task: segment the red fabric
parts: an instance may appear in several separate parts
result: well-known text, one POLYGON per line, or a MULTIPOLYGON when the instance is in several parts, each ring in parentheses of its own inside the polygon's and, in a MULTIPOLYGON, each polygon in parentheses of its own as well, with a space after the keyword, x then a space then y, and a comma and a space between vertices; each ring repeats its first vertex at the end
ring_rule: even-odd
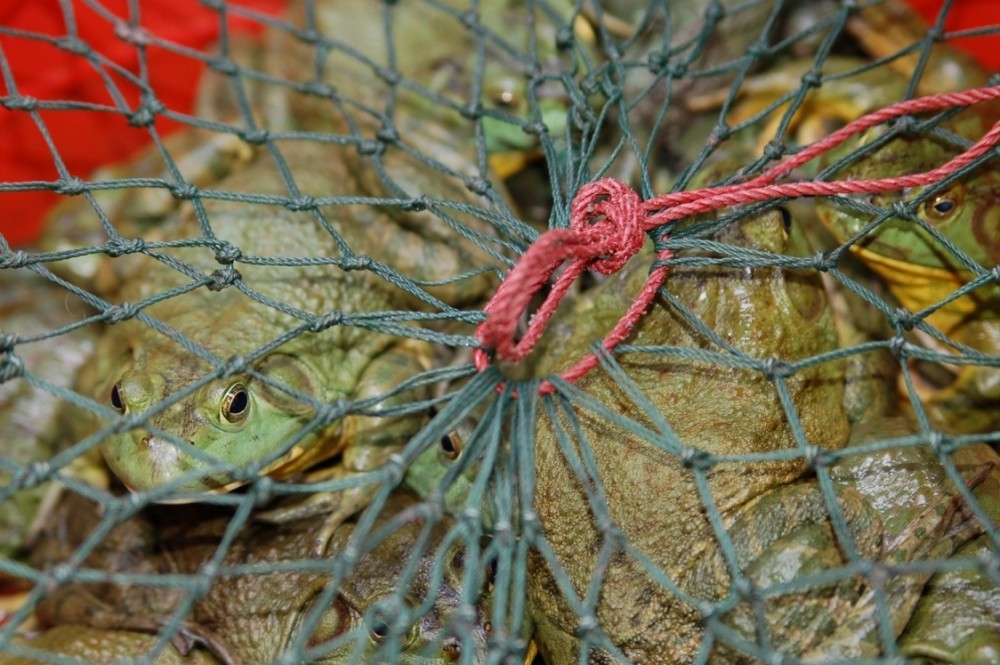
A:
MULTIPOLYGON (((18 94, 46 101, 82 101, 108 106, 116 105, 97 69, 85 58, 36 39, 6 35, 0 37, 3 56, 12 72, 18 94)), ((123 159, 151 140, 148 129, 130 126, 122 113, 71 110, 39 112, 70 175, 85 178, 99 165, 123 159)), ((59 179, 51 153, 29 112, 0 108, 0 182, 59 179)), ((219 35, 219 14, 196 0, 145 0, 140 3, 140 25, 158 38, 201 51, 207 50, 219 35)), ((158 99, 174 111, 191 112, 197 81, 204 67, 200 61, 153 46, 148 47, 149 82, 158 99)), ((138 48, 115 35, 115 20, 78 0, 70 0, 78 38, 112 62, 137 75, 139 70, 138 48)), ((48 191, 0 193, 0 231, 13 245, 33 240, 43 213, 60 198, 48 191)), ((69 34, 60 3, 17 0, 0 0, 0 26, 58 38, 69 34)), ((139 88, 104 65, 131 110, 139 101, 139 88)), ((241 6, 271 13, 279 12, 287 0, 237 0, 241 6)), ((102 0, 98 5, 126 22, 130 19, 127 0, 102 0)), ((236 31, 257 31, 262 27, 255 21, 229 15, 229 29, 236 31)), ((163 133, 176 129, 179 124, 158 118, 155 128, 163 133)), ((0 82, 2 95, 13 93, 0 82)))
MULTIPOLYGON (((992 25, 1000 25, 1000 2, 996 0, 958 0, 952 3, 944 22, 945 32, 951 32, 992 25)), ((971 53, 985 66, 994 71, 1000 71, 1000 35, 992 35, 950 40, 948 42, 971 53)), ((929 25, 935 23, 943 0, 907 0, 911 7, 924 18, 929 25)))

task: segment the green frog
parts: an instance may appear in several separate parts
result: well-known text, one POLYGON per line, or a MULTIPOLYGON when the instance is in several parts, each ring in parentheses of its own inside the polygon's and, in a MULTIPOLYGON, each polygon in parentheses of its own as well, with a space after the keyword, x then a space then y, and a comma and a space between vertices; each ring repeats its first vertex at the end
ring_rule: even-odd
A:
MULTIPOLYGON (((26 655, 0 654, 0 665, 38 665, 51 662, 55 656, 71 657, 84 660, 89 663, 104 665, 112 665, 124 659, 137 659, 150 653, 156 646, 157 636, 138 632, 119 630, 105 630, 76 625, 60 625, 36 635, 15 637, 12 643, 20 647, 41 652, 37 659, 26 655)), ((220 662, 204 649, 197 648, 182 656, 173 645, 167 644, 152 662, 156 665, 215 665, 220 662)))
MULTIPOLYGON (((40 602, 35 613, 43 626, 78 625, 101 629, 161 633, 172 618, 181 615, 180 628, 170 641, 183 656, 199 645, 223 663, 270 663, 293 651, 315 663, 335 663, 388 661, 412 664, 464 662, 483 663, 495 619, 491 610, 489 564, 476 560, 472 566, 465 558, 475 556, 464 539, 448 537, 456 523, 446 516, 429 524, 412 493, 392 493, 373 523, 364 530, 352 521, 339 526, 326 558, 312 559, 312 533, 323 524, 320 516, 276 526, 251 521, 220 551, 234 514, 229 509, 202 505, 156 507, 115 525, 86 558, 82 567, 136 577, 136 581, 71 582, 56 589, 40 602), (220 573, 198 592, 178 584, 144 584, 141 576, 208 581, 209 567, 220 573), (355 565, 345 569, 342 554, 350 546, 358 553, 355 565)), ((62 503, 32 556, 32 563, 41 569, 63 564, 101 523, 96 505, 74 494, 62 503)))
POLYGON ((329 88, 334 94, 302 94, 277 85, 265 93, 269 127, 328 132, 334 118, 349 117, 352 124, 393 125, 401 141, 452 167, 467 170, 479 162, 474 149, 479 136, 494 172, 502 179, 520 170, 539 150, 541 132, 558 142, 566 137, 573 108, 585 104, 574 80, 592 59, 594 36, 586 22, 574 15, 571 3, 556 3, 544 8, 522 0, 504 0, 479 4, 471 13, 467 4, 450 0, 440 4, 409 2, 386 5, 359 0, 292 3, 286 15, 290 24, 308 29, 309 38, 285 28, 270 31, 266 69, 273 76, 296 85, 329 88), (469 112, 482 120, 472 121, 469 112))
MULTIPOLYGON (((986 356, 982 363, 948 367, 936 362, 915 366, 918 396, 936 425, 958 432, 982 432, 1000 427, 993 404, 1000 395, 1000 381, 995 358, 1000 347, 1000 289, 990 282, 958 298, 952 294, 974 278, 973 265, 988 272, 1000 261, 1000 208, 996 194, 1000 185, 1000 172, 989 160, 951 183, 867 196, 864 202, 890 212, 908 203, 908 213, 878 215, 833 199, 816 199, 817 214, 839 242, 851 242, 850 249, 885 282, 893 297, 907 310, 937 331, 918 330, 916 334, 923 345, 947 355, 963 353, 962 345, 986 356)), ((952 158, 961 150, 938 134, 925 133, 901 135, 886 141, 884 129, 874 129, 861 136, 850 148, 866 148, 868 152, 836 170, 832 177, 839 179, 880 178, 930 170, 952 158)), ((997 106, 972 107, 943 124, 942 129, 971 140, 979 138, 999 115, 997 106)))
MULTIPOLYGON (((723 621, 745 639, 758 644, 754 611, 742 603, 723 602, 734 590, 734 568, 744 583, 764 591, 789 582, 792 588, 762 605, 769 636, 754 653, 781 651, 791 655, 832 652, 878 639, 869 587, 846 567, 851 559, 901 562, 948 554, 972 535, 966 519, 955 510, 955 493, 934 487, 935 498, 889 529, 863 488, 841 483, 826 495, 809 474, 808 456, 841 450, 848 442, 844 364, 830 359, 793 367, 795 363, 837 348, 831 308, 815 273, 748 264, 744 255, 738 267, 686 265, 691 250, 678 253, 662 293, 615 358, 627 376, 628 385, 598 369, 576 383, 595 403, 550 403, 555 411, 540 414, 535 445, 536 492, 533 506, 554 560, 547 561, 538 553, 529 560, 528 590, 540 651, 550 665, 578 662, 588 642, 591 662, 684 663, 710 647, 719 662, 742 661, 739 644, 705 644, 704 621, 723 621), (795 591, 794 581, 839 570, 835 583, 795 591), (556 563, 578 601, 568 601, 551 568, 556 563), (835 497, 846 532, 833 528, 828 500, 835 497), (652 565, 673 585, 669 589, 650 575, 652 565), (709 504, 722 521, 714 526, 705 513, 709 504), (748 357, 776 373, 770 379, 748 357), (847 634, 837 633, 837 625, 853 626, 847 634), (721 528, 730 549, 720 548, 721 528)), ((535 362, 540 377, 563 370, 612 326, 645 280, 650 263, 634 260, 629 266, 579 298, 554 319, 535 362)), ((731 223, 706 238, 761 254, 807 256, 797 225, 777 208, 731 223)), ((897 635, 922 586, 916 583, 890 590, 897 635)), ((688 237, 700 226, 682 227, 673 236, 688 237)))
POLYGON ((253 160, 254 148, 234 135, 194 129, 175 133, 164 139, 162 145, 143 150, 127 161, 98 168, 88 180, 98 184, 135 179, 162 181, 163 187, 123 186, 119 188, 96 188, 85 196, 66 198, 47 214, 36 250, 55 256, 45 264, 52 272, 76 285, 98 294, 114 293, 120 286, 119 263, 106 261, 101 249, 114 234, 127 238, 141 236, 148 240, 158 240, 159 228, 184 200, 174 197, 166 185, 177 182, 175 173, 182 181, 198 187, 209 187, 248 165, 253 160), (171 163, 165 163, 164 154, 168 155, 171 163))
MULTIPOLYGON (((294 477, 338 455, 340 462, 322 472, 321 478, 370 478, 324 497, 339 505, 317 540, 318 548, 339 522, 364 506, 378 479, 371 477, 423 423, 423 411, 391 411, 425 396, 425 387, 405 383, 432 365, 432 352, 419 327, 404 324, 422 316, 418 310, 459 311, 453 308, 479 302, 494 284, 493 273, 483 271, 493 257, 460 234, 476 234, 487 243, 481 219, 463 211, 452 212, 447 223, 430 211, 390 205, 320 205, 304 211, 220 197, 185 205, 162 225, 161 236, 171 247, 125 256, 118 302, 144 305, 139 316, 126 316, 107 330, 95 352, 97 381, 80 388, 123 416, 142 418, 142 427, 106 436, 100 448, 112 471, 134 492, 153 492, 153 500, 196 500, 202 492, 227 492, 265 474, 280 479, 294 477), (402 322, 380 326, 370 315, 409 310, 402 322), (169 497, 155 493, 164 486, 173 491, 169 497), (404 288, 392 282, 409 279, 404 288)), ((282 164, 294 179, 294 197, 352 196, 389 198, 380 179, 367 172, 352 149, 293 141, 281 146, 282 164)), ((438 173, 387 155, 382 165, 395 181, 434 198, 475 204, 467 189, 438 173)), ((289 190, 272 155, 260 152, 252 163, 217 184, 220 191, 252 193, 252 197, 289 197, 289 190)))
POLYGON ((47 279, 26 269, 0 270, 0 339, 13 345, 0 354, 0 458, 3 463, 0 479, 2 490, 0 505, 0 556, 11 557, 21 555, 35 525, 44 518, 46 507, 54 499, 55 485, 47 482, 57 473, 89 482, 97 486, 106 486, 108 481, 99 461, 85 454, 46 472, 45 466, 66 446, 62 435, 82 413, 69 404, 62 403, 55 390, 68 390, 77 371, 90 357, 96 344, 98 325, 90 324, 53 334, 60 329, 80 323, 94 313, 83 301, 47 279), (35 473, 31 473, 31 465, 37 465, 35 473))

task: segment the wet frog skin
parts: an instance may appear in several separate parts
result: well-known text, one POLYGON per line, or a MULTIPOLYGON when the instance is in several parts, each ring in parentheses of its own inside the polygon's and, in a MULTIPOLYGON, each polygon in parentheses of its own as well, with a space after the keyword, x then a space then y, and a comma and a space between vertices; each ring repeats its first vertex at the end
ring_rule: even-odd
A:
MULTIPOLYGON (((978 531, 956 507, 956 493, 928 474, 925 492, 896 502, 908 508, 887 525, 875 495, 860 483, 838 483, 834 493, 849 534, 835 534, 826 501, 800 455, 772 461, 717 462, 703 470, 711 499, 698 492, 693 472, 679 458, 580 406, 573 406, 574 420, 557 410, 560 434, 544 412, 537 432, 535 509, 548 543, 580 598, 598 573, 604 576, 594 618, 625 659, 637 663, 684 663, 693 661, 705 636, 698 601, 718 602, 732 591, 733 577, 704 513, 704 501, 711 500, 719 510, 743 576, 762 589, 846 566, 850 558, 841 544, 848 536, 860 558, 889 562, 946 556, 978 531), (595 569, 604 540, 589 501, 605 502, 611 519, 631 545, 651 559, 690 600, 667 592, 627 552, 612 553, 606 570, 595 569), (600 499, 587 499, 596 490, 597 477, 582 483, 568 465, 561 437, 580 460, 586 459, 576 431, 585 436, 600 485, 600 499)), ((736 456, 795 448, 774 385, 759 373, 662 355, 621 353, 619 363, 684 445, 693 447, 685 456, 695 464, 702 453, 736 456)), ((675 264, 665 287, 725 342, 757 358, 777 358, 789 362, 836 348, 831 312, 817 276, 772 268, 691 267, 675 264)), ((846 574, 840 582, 774 596, 763 610, 770 641, 761 650, 803 656, 831 653, 877 653, 880 648, 872 593, 860 578, 846 574)), ((562 369, 613 324, 645 279, 648 263, 627 268, 584 295, 553 322, 552 338, 538 360, 539 375, 562 369)), ((825 450, 837 450, 847 444, 848 418, 844 411, 844 366, 829 361, 784 378, 807 440, 825 450)), ((539 555, 531 560, 528 591, 541 653, 553 665, 578 662, 582 649, 577 631, 579 616, 564 599, 547 563, 539 555)), ((775 210, 719 231, 715 240, 765 251, 801 255, 795 224, 786 232, 786 216, 775 210)), ((714 348, 661 299, 642 321, 628 344, 714 348)), ((651 417, 599 369, 577 383, 588 395, 645 427, 656 428, 651 417)), ((895 635, 902 630, 927 578, 901 580, 889 587, 895 635)), ((758 643, 754 612, 740 604, 717 617, 751 643, 758 643)), ((716 642, 711 662, 750 662, 743 650, 716 642)), ((602 649, 591 649, 590 662, 613 662, 616 657, 602 649)))
MULTIPOLYGON (((939 573, 930 580, 899 643, 901 654, 913 659, 923 659, 928 662, 967 665, 994 662, 1000 657, 1000 587, 992 576, 976 564, 939 573)), ((974 490, 975 498, 993 524, 1000 524, 1000 456, 988 445, 979 443, 960 447, 951 456, 961 469, 990 467, 989 475, 974 490)), ((998 546, 985 533, 959 548, 954 556, 987 562, 996 560, 998 546)))
MULTIPOLYGON (((161 250, 169 259, 132 254, 118 302, 138 303, 175 288, 185 292, 142 309, 172 331, 168 336, 134 318, 112 325, 96 350, 99 381, 85 389, 124 415, 145 414, 143 427, 105 439, 100 447, 111 469, 132 491, 149 491, 167 484, 180 491, 225 492, 246 482, 226 465, 284 479, 339 454, 333 478, 375 470, 419 428, 424 416, 377 417, 351 412, 321 428, 303 431, 321 406, 344 400, 371 400, 382 409, 419 399, 422 391, 397 391, 396 386, 430 366, 430 345, 415 339, 387 335, 349 322, 284 340, 282 336, 313 318, 339 313, 348 318, 370 312, 420 309, 438 297, 455 306, 478 301, 493 282, 491 274, 478 274, 440 286, 428 286, 420 300, 367 269, 345 269, 325 263, 350 251, 422 283, 444 280, 490 263, 489 257, 431 213, 342 205, 321 208, 323 214, 208 198, 201 203, 214 236, 247 257, 306 258, 302 265, 274 266, 265 261, 236 263, 242 286, 270 302, 258 302, 236 286, 192 288, 192 277, 169 266, 169 260, 182 260, 203 276, 225 273, 210 247, 161 250), (204 359, 204 350, 220 361, 245 357, 247 367, 203 383, 220 366, 204 359), (191 352, 176 341, 179 332, 203 352, 191 352), (253 355, 262 345, 270 345, 263 355, 253 355)), ((344 192, 364 196, 387 196, 345 149, 306 143, 289 143, 280 150, 302 194, 316 197, 344 192)), ((269 154, 259 154, 252 164, 217 185, 222 190, 287 197, 288 190, 269 154)), ((386 158, 388 171, 432 196, 469 201, 469 192, 432 172, 414 170, 410 163, 386 158)), ((163 228, 163 238, 174 240, 201 236, 195 208, 185 205, 163 228)), ((339 493, 339 509, 332 514, 329 528, 365 505, 373 484, 339 493)), ((480 220, 456 212, 456 218, 478 229, 480 220)))
MULTIPOLYGON (((573 410, 593 455, 611 518, 637 550, 652 558, 686 592, 705 599, 720 599, 730 584, 691 472, 674 455, 624 431, 600 415, 578 408, 573 410)), ((790 362, 836 347, 830 308, 815 275, 765 268, 690 267, 674 265, 665 287, 725 343, 759 359, 774 357, 790 362)), ((624 355, 619 363, 684 444, 710 454, 747 455, 796 447, 774 385, 758 372, 646 353, 624 355)), ((615 554, 606 572, 595 619, 632 662, 687 662, 693 658, 703 637, 697 608, 680 601, 652 580, 629 555, 615 554)), ((541 413, 535 452, 538 483, 534 504, 546 538, 578 593, 583 594, 593 573, 601 540, 580 481, 569 467, 547 413, 541 413)), ((583 355, 591 342, 601 338, 625 310, 647 276, 649 262, 637 260, 583 296, 551 324, 537 367, 538 375, 561 371, 583 355)), ((845 445, 848 425, 842 410, 843 374, 838 363, 823 363, 785 379, 808 440, 828 450, 845 445)), ((804 460, 792 457, 786 460, 718 463, 706 472, 713 500, 728 524, 733 524, 756 499, 801 477, 807 469, 804 460)), ((578 644, 574 636, 579 618, 565 602, 545 562, 536 557, 529 571, 529 590, 541 652, 552 665, 575 662, 578 644)), ((662 299, 657 299, 627 343, 718 349, 662 299)), ((714 240, 782 254, 790 243, 782 213, 775 211, 724 228, 714 240)), ((577 385, 609 408, 650 427, 650 420, 605 373, 596 369, 577 385)), ((569 418, 561 414, 560 425, 577 446, 569 418)), ((768 545, 763 538, 747 550, 768 545)))
MULTIPOLYGON (((434 524, 426 537, 413 495, 396 492, 379 513, 370 535, 387 529, 384 539, 354 542, 361 552, 357 564, 332 596, 324 593, 335 570, 311 557, 312 533, 323 523, 319 516, 277 526, 250 522, 238 534, 219 563, 226 572, 197 599, 172 642, 183 655, 198 644, 224 663, 272 663, 287 651, 304 630, 310 631, 304 643, 312 662, 331 664, 383 660, 394 654, 405 665, 460 662, 485 663, 490 606, 484 565, 476 565, 479 594, 472 601, 473 618, 459 630, 455 612, 468 610, 464 600, 465 550, 460 539, 442 553, 442 540, 454 523, 449 517, 434 524), (397 600, 413 614, 413 624, 401 631, 390 626, 401 610, 391 610, 397 600), (405 589, 397 590, 411 556, 420 560, 405 589), (318 612, 319 622, 307 629, 306 617, 318 612), (443 574, 438 585, 433 584, 435 566, 443 574), (394 516, 408 514, 397 523, 394 516)), ((214 559, 233 512, 197 504, 188 506, 157 507, 117 525, 84 562, 84 567, 136 575, 204 576, 204 566, 214 559)), ((159 632, 189 594, 179 586, 75 582, 60 588, 40 602, 36 612, 43 625, 73 624, 108 630, 159 632)), ((75 495, 62 504, 31 562, 44 569, 65 561, 99 522, 95 505, 75 495)), ((352 541, 356 526, 351 522, 343 524, 334 535, 328 555, 331 560, 352 541)))

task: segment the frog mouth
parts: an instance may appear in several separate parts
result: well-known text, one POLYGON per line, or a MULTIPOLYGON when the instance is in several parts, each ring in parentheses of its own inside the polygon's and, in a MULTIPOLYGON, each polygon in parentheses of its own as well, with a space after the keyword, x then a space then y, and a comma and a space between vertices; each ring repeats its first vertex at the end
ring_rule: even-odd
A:
MULTIPOLYGON (((145 436, 141 441, 149 464, 148 470, 154 481, 145 486, 140 486, 124 477, 129 474, 118 474, 128 491, 135 494, 145 492, 170 483, 183 470, 185 458, 191 459, 190 455, 180 450, 171 442, 156 436, 145 436)), ((283 455, 262 469, 259 475, 286 478, 299 469, 302 464, 297 464, 307 450, 301 446, 296 445, 283 455)), ((228 482, 220 479, 218 483, 210 485, 216 474, 210 474, 192 480, 181 485, 178 490, 199 491, 207 495, 215 495, 228 493, 247 484, 246 480, 232 480, 228 482)), ((197 496, 181 498, 169 497, 154 500, 160 504, 182 504, 198 502, 197 496)))
POLYGON ((936 310, 927 316, 927 320, 944 331, 950 330, 961 321, 977 312, 980 306, 974 298, 968 295, 952 299, 942 305, 957 289, 972 279, 972 275, 944 269, 919 265, 891 258, 857 245, 852 245, 849 249, 883 280, 902 306, 914 313, 937 306, 936 310))

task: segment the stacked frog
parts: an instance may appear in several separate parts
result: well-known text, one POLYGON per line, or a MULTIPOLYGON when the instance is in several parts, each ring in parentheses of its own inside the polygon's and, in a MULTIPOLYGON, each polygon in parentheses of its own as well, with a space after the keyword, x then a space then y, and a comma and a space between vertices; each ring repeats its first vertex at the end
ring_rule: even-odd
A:
MULTIPOLYGON (((738 208, 673 224, 669 280, 625 343, 610 354, 595 345, 628 307, 657 261, 649 246, 616 275, 590 279, 570 293, 525 363, 476 372, 463 353, 490 294, 542 225, 562 226, 566 197, 599 172, 630 179, 646 193, 714 183, 773 158, 775 136, 805 144, 844 121, 902 98, 920 73, 961 67, 959 87, 979 85, 985 74, 941 44, 908 63, 912 16, 897 2, 855 10, 836 2, 484 2, 474 17, 463 2, 296 1, 259 43, 229 43, 224 53, 241 65, 206 76, 197 127, 169 138, 157 149, 93 178, 114 183, 56 209, 37 260, 3 273, 2 308, 47 314, 2 326, 9 355, 1 367, 4 451, 4 575, 31 587, 0 633, 1 662, 50 662, 62 655, 105 663, 142 657, 150 662, 657 663, 847 660, 899 655, 932 662, 975 663, 1000 659, 1000 586, 994 581, 1000 508, 1000 461, 983 434, 997 429, 999 306, 992 270, 1000 254, 995 160, 921 191, 738 208), (538 384, 593 351, 601 365, 579 381, 539 396, 538 384), (919 72, 875 87, 865 51, 919 72), (815 79, 800 61, 814 55, 825 64, 820 76, 815 79), (541 199, 539 219, 519 220, 541 199)), ((805 175, 842 179, 895 175, 937 167, 992 125, 1000 113, 985 105, 914 128, 873 129, 805 175)), ((923 93, 943 85, 928 74, 923 93)))

